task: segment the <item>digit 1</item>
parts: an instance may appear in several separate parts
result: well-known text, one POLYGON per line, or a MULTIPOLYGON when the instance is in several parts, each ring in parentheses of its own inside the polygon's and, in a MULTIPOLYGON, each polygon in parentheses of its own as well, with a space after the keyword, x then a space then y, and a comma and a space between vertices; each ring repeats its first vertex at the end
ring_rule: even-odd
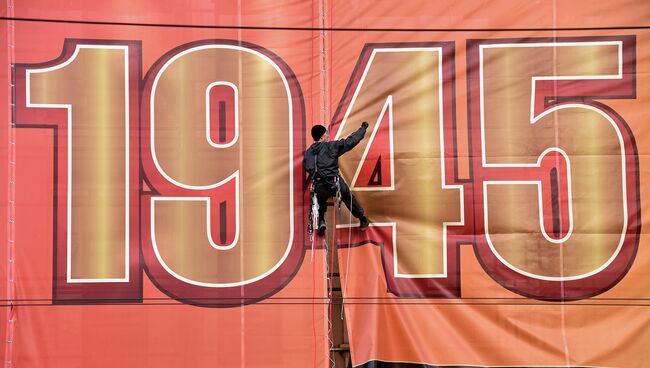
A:
POLYGON ((92 302, 139 301, 141 297, 138 246, 139 231, 137 223, 139 148, 136 132, 138 127, 139 43, 128 41, 103 42, 66 40, 62 55, 56 59, 42 64, 15 64, 15 89, 16 103, 15 126, 21 128, 48 128, 54 131, 54 157, 55 175, 54 188, 53 239, 55 251, 53 294, 53 302, 92 302))

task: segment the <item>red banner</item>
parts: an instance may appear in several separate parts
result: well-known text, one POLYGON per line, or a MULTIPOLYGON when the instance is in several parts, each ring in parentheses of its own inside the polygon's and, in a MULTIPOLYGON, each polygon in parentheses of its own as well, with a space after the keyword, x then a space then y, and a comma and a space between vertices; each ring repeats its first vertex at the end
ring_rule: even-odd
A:
POLYGON ((0 329, 7 342, 0 347, 6 367, 147 367, 323 367, 331 365, 333 305, 343 303, 353 367, 645 366, 649 257, 644 252, 645 139, 650 87, 649 6, 639 1, 630 3, 422 2, 383 3, 331 1, 293 2, 193 2, 182 6, 171 1, 115 3, 29 1, 2 4, 2 108, 7 124, 0 137, 0 185, 5 211, 0 211, 0 286, 6 317, 0 329), (332 141, 350 136, 364 120, 369 123, 363 140, 338 160, 341 174, 371 222, 365 232, 344 205, 329 207, 327 237, 309 234, 310 184, 303 166, 303 153, 313 142, 309 133, 313 124, 326 124, 332 141), (342 300, 332 296, 332 264, 326 248, 335 248, 340 266, 342 300))

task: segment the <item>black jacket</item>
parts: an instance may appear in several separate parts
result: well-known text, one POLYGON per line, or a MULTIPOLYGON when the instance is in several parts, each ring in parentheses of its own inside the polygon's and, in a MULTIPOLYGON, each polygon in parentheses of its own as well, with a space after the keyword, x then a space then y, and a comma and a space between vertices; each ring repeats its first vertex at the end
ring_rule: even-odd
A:
POLYGON ((304 168, 309 174, 310 179, 335 177, 339 174, 338 157, 355 147, 365 136, 366 128, 362 126, 356 131, 344 139, 336 141, 324 141, 316 142, 305 151, 303 159, 304 168))

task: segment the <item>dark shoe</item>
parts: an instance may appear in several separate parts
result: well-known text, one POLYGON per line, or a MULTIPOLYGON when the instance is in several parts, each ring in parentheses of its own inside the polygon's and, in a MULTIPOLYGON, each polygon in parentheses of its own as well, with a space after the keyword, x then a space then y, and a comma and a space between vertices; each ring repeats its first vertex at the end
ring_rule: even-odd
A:
POLYGON ((326 224, 324 220, 319 220, 319 226, 318 224, 317 234, 320 236, 324 235, 326 231, 326 224))
POLYGON ((360 230, 363 231, 367 229, 369 225, 369 221, 367 217, 363 216, 360 219, 360 230))

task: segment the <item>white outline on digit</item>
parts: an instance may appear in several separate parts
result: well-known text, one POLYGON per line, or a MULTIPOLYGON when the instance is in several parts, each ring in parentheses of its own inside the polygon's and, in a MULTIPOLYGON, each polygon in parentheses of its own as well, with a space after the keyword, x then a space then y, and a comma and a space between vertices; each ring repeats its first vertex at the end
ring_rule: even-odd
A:
POLYGON ((121 282, 129 282, 129 218, 130 220, 129 211, 129 158, 130 154, 129 145, 129 114, 130 110, 129 99, 129 46, 119 45, 92 45, 76 44, 74 52, 65 62, 51 67, 40 69, 26 69, 26 108, 65 108, 67 111, 68 144, 67 161, 68 170, 67 181, 67 257, 67 283, 98 283, 121 282), (125 103, 124 107, 125 113, 125 266, 125 276, 121 278, 72 278, 71 254, 72 242, 71 219, 72 205, 71 201, 72 193, 72 104, 32 104, 30 100, 30 80, 31 74, 44 73, 64 68, 73 62, 79 54, 80 49, 104 49, 113 50, 117 49, 124 50, 125 90, 125 103))
POLYGON ((239 94, 238 89, 235 84, 224 81, 218 81, 210 84, 208 86, 205 93, 206 99, 206 138, 210 146, 217 148, 227 148, 233 146, 237 142, 239 135, 239 94), (214 142, 211 138, 210 133, 210 92, 212 88, 220 85, 229 87, 233 90, 234 96, 234 136, 232 140, 223 144, 214 142))
POLYGON ((356 191, 387 191, 394 190, 394 158, 393 129, 392 97, 393 95, 389 95, 386 100, 378 119, 369 138, 354 176, 349 189, 356 191), (356 184, 358 177, 365 162, 368 153, 376 135, 379 129, 380 124, 387 111, 388 113, 389 145, 389 149, 390 181, 390 186, 366 187, 357 187, 356 184))
MULTIPOLYGON (((442 47, 415 47, 413 48, 377 48, 373 50, 361 78, 358 83, 355 91, 342 120, 335 139, 339 139, 341 135, 342 131, 366 77, 370 69, 375 56, 378 52, 420 52, 425 51, 438 53, 438 64, 439 124, 440 132, 439 136, 440 142, 440 163, 442 189, 459 189, 460 221, 454 222, 443 222, 443 273, 431 274, 403 274, 398 271, 397 249, 396 222, 380 223, 373 224, 376 226, 392 226, 394 235, 393 244, 393 252, 394 274, 395 278, 447 278, 447 226, 460 226, 464 225, 464 189, 462 185, 446 185, 445 164, 444 137, 444 125, 443 112, 444 108, 443 99, 443 76, 442 72, 443 68, 442 47)), ((391 145, 391 168, 394 168, 392 147, 391 145)), ((337 228, 346 228, 351 227, 346 225, 337 225, 337 228)), ((391 100, 392 104, 392 96, 389 96, 391 100)), ((355 191, 360 190, 357 187, 355 191)))
POLYGON ((560 240, 551 239, 546 233, 543 223, 541 204, 541 181, 485 181, 483 186, 484 222, 486 240, 493 254, 505 265, 513 271, 532 278, 548 281, 568 281, 582 279, 597 274, 609 266, 616 258, 622 248, 628 223, 628 217, 625 166, 625 145, 620 131, 611 117, 599 109, 589 105, 573 103, 563 104, 551 108, 534 117, 535 84, 536 80, 591 80, 622 79, 622 41, 602 41, 598 42, 567 42, 549 43, 491 44, 479 45, 480 85, 480 116, 482 167, 509 167, 513 168, 530 167, 539 167, 541 158, 548 152, 553 151, 561 153, 567 161, 567 169, 569 189, 568 194, 570 228, 567 234, 560 240), (623 212, 623 223, 620 241, 612 256, 600 267, 590 272, 580 275, 555 277, 538 275, 522 270, 511 264, 497 252, 489 235, 487 199, 488 185, 501 185, 505 184, 524 185, 538 185, 538 191, 540 211, 540 229, 544 237, 551 242, 557 244, 564 242, 571 236, 573 229, 573 220, 570 164, 568 156, 564 151, 557 147, 548 148, 539 156, 537 164, 509 164, 487 163, 485 134, 483 74, 483 50, 493 48, 555 47, 580 46, 596 46, 598 45, 609 46, 613 45, 618 46, 618 74, 612 75, 532 76, 532 83, 530 124, 533 125, 546 116, 557 111, 568 108, 579 108, 593 111, 604 117, 615 130, 620 144, 621 156, 623 212))
MULTIPOLYGON (((158 161, 155 153, 154 126, 155 122, 154 113, 155 93, 158 82, 162 74, 174 61, 187 54, 201 50, 212 49, 230 49, 249 53, 259 57, 270 64, 277 72, 281 78, 286 90, 288 103, 289 157, 289 205, 290 231, 288 243, 286 250, 279 261, 265 273, 241 282, 225 283, 208 283, 188 279, 173 272, 161 257, 155 240, 154 209, 154 201, 167 199, 176 200, 180 197, 151 197, 151 241, 156 257, 165 270, 174 277, 186 283, 198 286, 220 288, 241 286, 261 280, 275 271, 284 263, 292 248, 294 233, 294 218, 293 197, 294 193, 293 182, 293 111, 292 96, 288 82, 280 67, 269 57, 255 50, 234 45, 212 44, 199 46, 187 49, 175 55, 165 62, 156 75, 151 88, 150 105, 150 141, 152 158, 155 165, 162 176, 171 183, 181 188, 195 190, 214 189, 226 183, 234 178, 239 182, 239 170, 235 171, 231 176, 215 184, 200 186, 186 185, 171 178, 162 168, 158 161)), ((211 244, 216 250, 225 250, 234 248, 238 243, 234 243, 226 247, 211 244)), ((237 232, 235 239, 239 239, 239 216, 237 216, 236 223, 237 232)), ((181 197, 190 200, 205 200, 205 197, 181 197)), ((237 214, 239 214, 239 185, 237 185, 237 214)))

